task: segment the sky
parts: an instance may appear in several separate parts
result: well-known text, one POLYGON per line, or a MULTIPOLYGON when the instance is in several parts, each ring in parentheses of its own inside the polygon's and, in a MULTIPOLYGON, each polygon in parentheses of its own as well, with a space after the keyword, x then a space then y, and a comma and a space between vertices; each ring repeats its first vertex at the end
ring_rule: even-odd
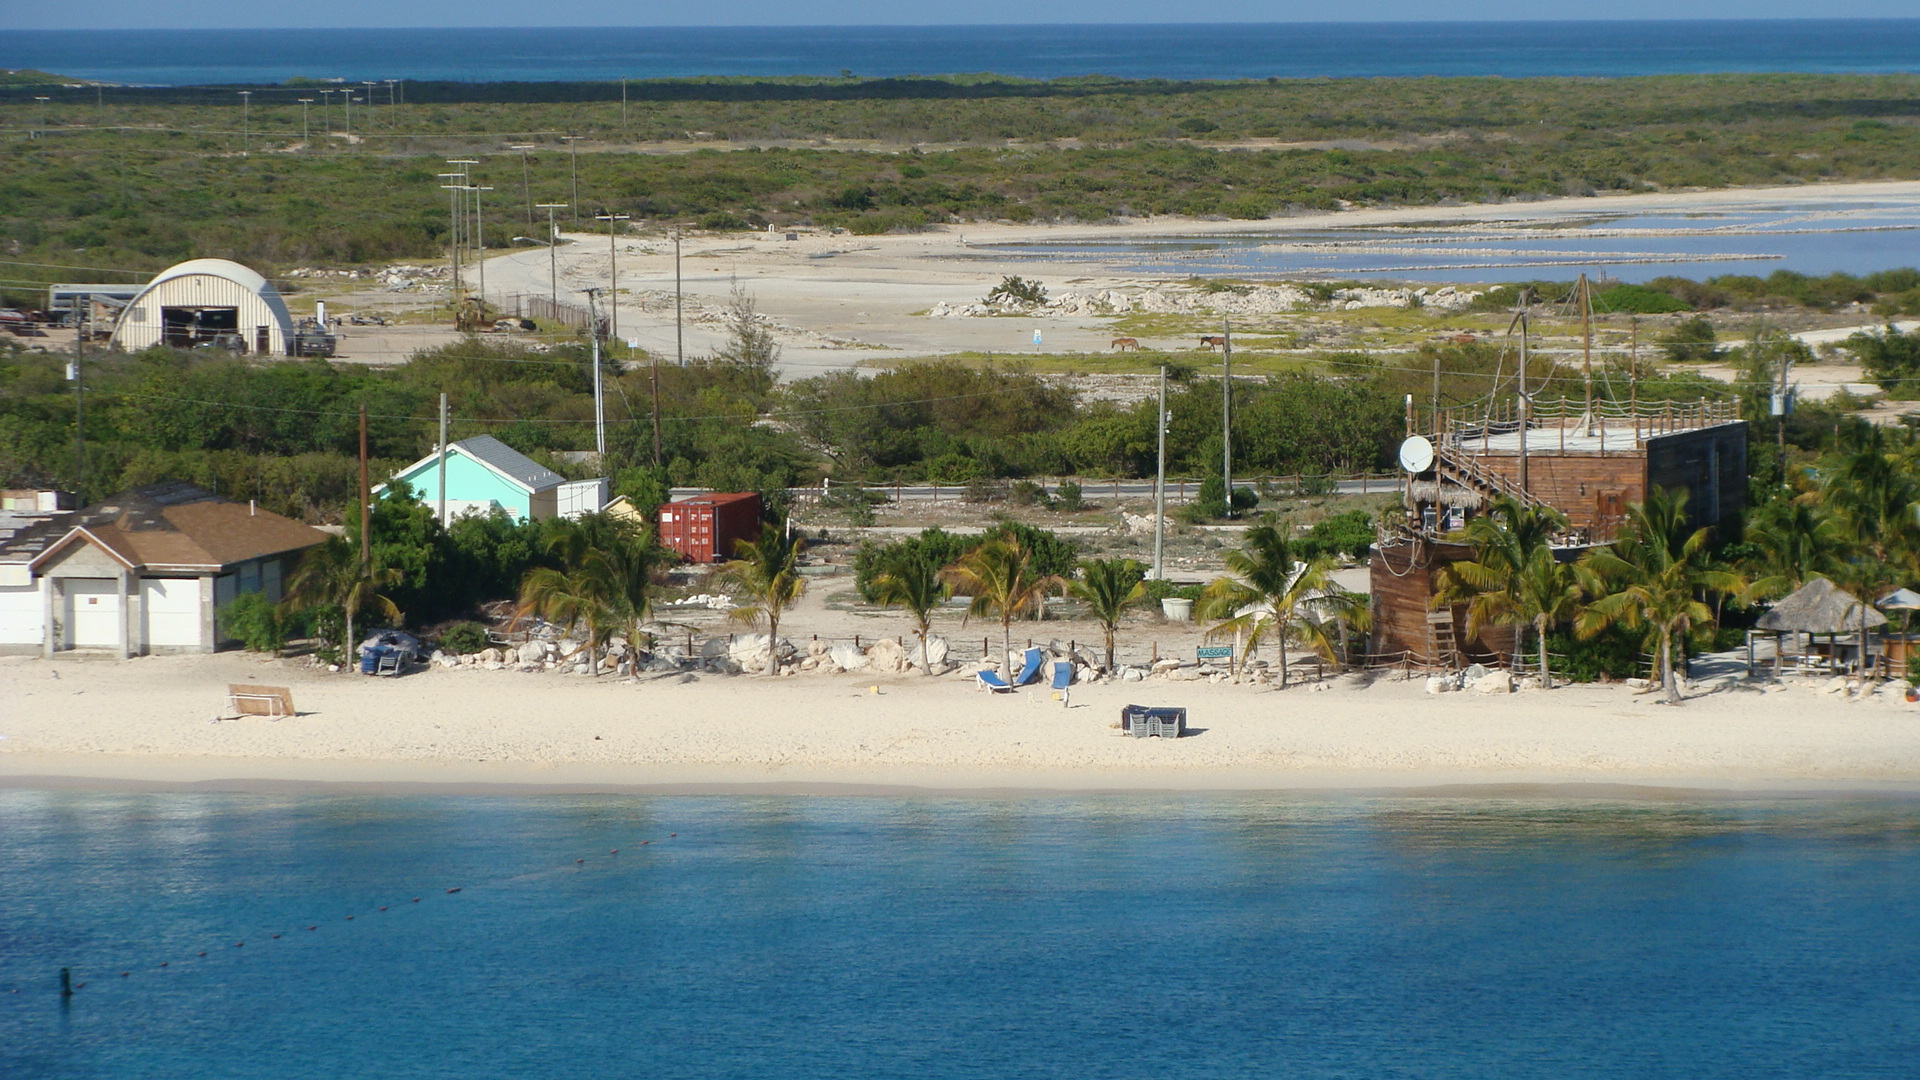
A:
POLYGON ((710 0, 697 4, 644 3, 631 0, 581 0, 544 4, 515 0, 339 0, 298 4, 265 0, 0 0, 0 29, 99 29, 473 26, 862 25, 950 24, 1375 21, 1750 18, 1913 18, 1920 10, 1913 0, 1741 0, 1611 0, 1606 5, 1554 6, 1518 0, 1356 0, 1331 5, 1320 0, 1193 0, 1171 5, 1164 0, 976 0, 962 5, 915 0, 710 0))

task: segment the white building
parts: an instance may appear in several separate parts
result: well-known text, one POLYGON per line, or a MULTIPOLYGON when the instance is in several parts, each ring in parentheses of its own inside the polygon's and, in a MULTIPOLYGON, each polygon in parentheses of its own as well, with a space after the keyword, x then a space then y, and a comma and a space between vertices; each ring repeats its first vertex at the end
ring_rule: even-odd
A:
POLYGON ((305 550, 328 539, 322 531, 249 505, 226 501, 187 483, 156 484, 114 497, 80 511, 45 518, 0 541, 0 651, 53 653, 74 649, 109 651, 122 657, 161 652, 213 652, 228 639, 215 618, 220 608, 242 593, 259 592, 278 602, 294 563, 305 550))
POLYGON ((289 311, 274 286, 255 271, 226 259, 198 259, 176 265, 156 276, 126 305, 112 333, 111 344, 131 352, 161 344, 187 349, 202 345, 224 346, 239 352, 281 356, 289 355, 295 329, 289 311))

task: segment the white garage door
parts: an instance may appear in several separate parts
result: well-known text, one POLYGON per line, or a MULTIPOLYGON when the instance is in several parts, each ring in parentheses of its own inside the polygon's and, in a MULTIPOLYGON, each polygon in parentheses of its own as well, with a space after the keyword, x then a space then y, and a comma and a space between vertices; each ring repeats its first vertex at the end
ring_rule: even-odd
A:
POLYGON ((141 581, 144 619, 144 640, 148 648, 193 648, 201 645, 200 582, 198 578, 172 579, 147 578, 141 581))
POLYGON ((74 648, 119 648, 121 641, 120 621, 121 601, 118 579, 68 578, 63 581, 66 596, 65 609, 68 645, 74 648))
POLYGON ((0 586, 0 645, 20 645, 39 644, 43 639, 43 601, 38 584, 19 586, 0 586))

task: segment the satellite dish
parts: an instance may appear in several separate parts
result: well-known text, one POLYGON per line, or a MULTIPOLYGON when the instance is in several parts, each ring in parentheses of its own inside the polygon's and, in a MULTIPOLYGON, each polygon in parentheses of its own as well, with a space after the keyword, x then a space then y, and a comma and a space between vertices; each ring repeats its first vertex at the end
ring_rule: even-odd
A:
POLYGON ((1435 454, 1432 443, 1424 437, 1416 435, 1403 440, 1398 452, 1399 462, 1404 470, 1412 474, 1423 473, 1433 466, 1435 454))

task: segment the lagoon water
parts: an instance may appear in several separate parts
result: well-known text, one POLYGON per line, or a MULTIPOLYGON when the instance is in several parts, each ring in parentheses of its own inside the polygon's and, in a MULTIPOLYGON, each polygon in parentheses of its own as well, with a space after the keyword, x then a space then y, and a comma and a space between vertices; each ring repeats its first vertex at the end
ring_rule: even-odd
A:
POLYGON ((1745 199, 1636 210, 1594 210, 1577 201, 1487 207, 1470 220, 1408 221, 1393 225, 1292 227, 1282 217, 1257 230, 1157 237, 978 245, 981 260, 1017 256, 1099 266, 1104 272, 1259 277, 1415 280, 1438 282, 1485 282, 1541 279, 1570 280, 1579 273, 1635 283, 1670 274, 1700 279, 1726 274, 1765 276, 1779 270, 1815 275, 1843 272, 1858 274, 1920 265, 1920 189, 1866 198, 1836 188, 1759 205, 1745 199))
POLYGON ((43 30, 14 28, 0 35, 0 68, 32 68, 115 83, 177 85, 278 83, 294 77, 471 81, 561 81, 737 75, 893 76, 982 72, 1042 79, 1096 74, 1129 78, 1212 79, 1378 76, 1619 76, 1729 72, 1908 72, 1920 70, 1920 19, 1803 19, 1799 20, 1284 23, 1240 24, 728 27, 336 28, 293 30, 43 30))
POLYGON ((106 794, 0 790, 0 1076, 44 1078, 526 1077, 537 1076, 843 1077, 1911 1077, 1920 1050, 1920 800, 1901 798, 1759 800, 1171 795, 998 798, 106 794), (86 984, 64 1008, 54 989, 63 964, 86 984))

